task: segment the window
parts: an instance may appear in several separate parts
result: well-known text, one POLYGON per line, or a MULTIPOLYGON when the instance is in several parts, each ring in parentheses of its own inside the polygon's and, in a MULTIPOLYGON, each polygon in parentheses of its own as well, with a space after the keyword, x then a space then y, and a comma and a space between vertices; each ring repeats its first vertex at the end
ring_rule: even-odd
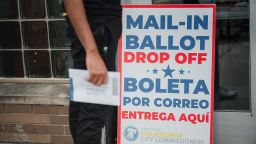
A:
POLYGON ((65 34, 66 24, 63 16, 62 15, 62 6, 61 4, 62 0, 0 0, 0 73, 0 77, 9 78, 68 78, 68 68, 72 66, 72 61, 70 53, 70 43, 65 34))

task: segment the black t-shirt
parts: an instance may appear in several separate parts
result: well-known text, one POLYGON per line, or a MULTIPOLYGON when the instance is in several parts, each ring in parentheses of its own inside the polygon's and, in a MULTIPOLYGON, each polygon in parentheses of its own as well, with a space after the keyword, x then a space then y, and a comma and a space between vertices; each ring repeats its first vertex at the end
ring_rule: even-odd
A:
MULTIPOLYGON (((84 4, 89 24, 93 33, 100 53, 101 53, 101 48, 103 48, 102 45, 109 47, 109 49, 113 55, 109 54, 110 56, 115 57, 115 53, 117 46, 116 46, 121 33, 122 28, 121 19, 122 12, 122 8, 120 4, 120 0, 84 0, 84 4), (104 29, 102 32, 102 28, 104 29)), ((84 53, 84 49, 75 32, 68 18, 69 17, 66 17, 67 23, 67 36, 71 41, 72 42, 71 47, 71 53, 73 58, 74 64, 74 68, 79 68, 84 67, 84 57, 85 57, 84 53)))
MULTIPOLYGON (((87 14, 88 19, 92 19, 96 17, 107 16, 114 16, 121 17, 122 13, 122 8, 120 2, 120 0, 84 0, 84 4, 85 10, 87 14)), ((64 4, 63 2, 62 4, 64 12, 65 11, 64 4)))
MULTIPOLYGON (((82 0, 84 1, 84 5, 88 20, 88 21, 91 26, 92 30, 98 26, 95 26, 100 24, 100 25, 105 23, 105 21, 109 18, 119 20, 121 20, 122 10, 121 4, 120 0, 82 0)), ((68 29, 67 27, 67 35, 71 40, 71 42, 73 38, 77 38, 73 28, 68 18, 69 17, 66 17, 68 29)), ((63 8, 65 12, 65 10, 64 5, 63 3, 63 8)))
POLYGON ((122 9, 120 4, 120 0, 84 0, 85 9, 87 14, 88 19, 90 19, 99 16, 114 16, 121 17, 122 9))

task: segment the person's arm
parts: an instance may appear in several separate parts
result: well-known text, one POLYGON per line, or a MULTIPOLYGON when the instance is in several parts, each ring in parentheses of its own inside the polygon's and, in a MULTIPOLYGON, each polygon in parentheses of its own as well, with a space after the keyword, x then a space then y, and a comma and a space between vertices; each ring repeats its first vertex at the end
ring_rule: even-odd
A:
POLYGON ((90 28, 85 10, 83 0, 64 0, 64 2, 65 8, 68 14, 68 17, 78 37, 82 44, 85 49, 86 55, 86 60, 85 58, 87 68, 89 72, 89 76, 87 78, 88 81, 96 85, 99 85, 107 83, 108 79, 107 74, 107 69, 98 51, 97 46, 90 28))

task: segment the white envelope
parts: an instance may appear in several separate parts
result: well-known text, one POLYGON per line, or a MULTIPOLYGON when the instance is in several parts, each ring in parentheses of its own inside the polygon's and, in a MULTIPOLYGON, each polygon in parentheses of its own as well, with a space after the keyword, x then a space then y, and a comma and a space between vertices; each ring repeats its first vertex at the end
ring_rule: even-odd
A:
POLYGON ((120 81, 120 76, 118 72, 108 72, 108 83, 104 85, 100 86, 96 86, 92 84, 85 80, 86 77, 88 73, 88 71, 84 70, 73 69, 69 69, 70 85, 70 100, 73 101, 78 102, 91 103, 109 105, 118 106, 119 104, 120 88, 120 84, 119 79, 120 81))

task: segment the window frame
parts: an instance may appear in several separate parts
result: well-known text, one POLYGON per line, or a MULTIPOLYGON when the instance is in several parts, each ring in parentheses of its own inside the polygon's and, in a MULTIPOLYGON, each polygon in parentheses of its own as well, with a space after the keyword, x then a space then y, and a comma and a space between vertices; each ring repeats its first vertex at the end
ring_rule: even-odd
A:
POLYGON ((23 69, 24 77, 0 77, 0 83, 1 81, 18 82, 30 82, 34 83, 34 81, 39 81, 34 79, 40 79, 40 81, 44 81, 47 83, 55 80, 59 82, 59 79, 64 79, 61 81, 65 81, 69 78, 62 78, 54 77, 53 63, 52 52, 55 51, 70 51, 70 47, 68 47, 54 48, 51 43, 50 36, 50 23, 52 22, 65 21, 65 18, 53 17, 49 16, 49 11, 48 7, 47 0, 44 0, 45 18, 38 18, 32 19, 26 18, 22 18, 21 13, 21 0, 17 0, 17 8, 18 18, 4 19, 0 19, 0 22, 18 22, 20 31, 19 30, 21 41, 21 45, 20 49, 0 49, 0 52, 7 51, 17 51, 21 52, 22 56, 23 69), (22 27, 22 23, 25 22, 37 22, 35 21, 46 22, 46 29, 48 44, 48 48, 44 49, 26 49, 25 47, 24 40, 24 36, 22 27), (28 74, 26 67, 27 65, 26 61, 25 56, 26 51, 48 51, 50 60, 49 59, 50 74, 50 78, 37 78, 29 77, 28 74))

